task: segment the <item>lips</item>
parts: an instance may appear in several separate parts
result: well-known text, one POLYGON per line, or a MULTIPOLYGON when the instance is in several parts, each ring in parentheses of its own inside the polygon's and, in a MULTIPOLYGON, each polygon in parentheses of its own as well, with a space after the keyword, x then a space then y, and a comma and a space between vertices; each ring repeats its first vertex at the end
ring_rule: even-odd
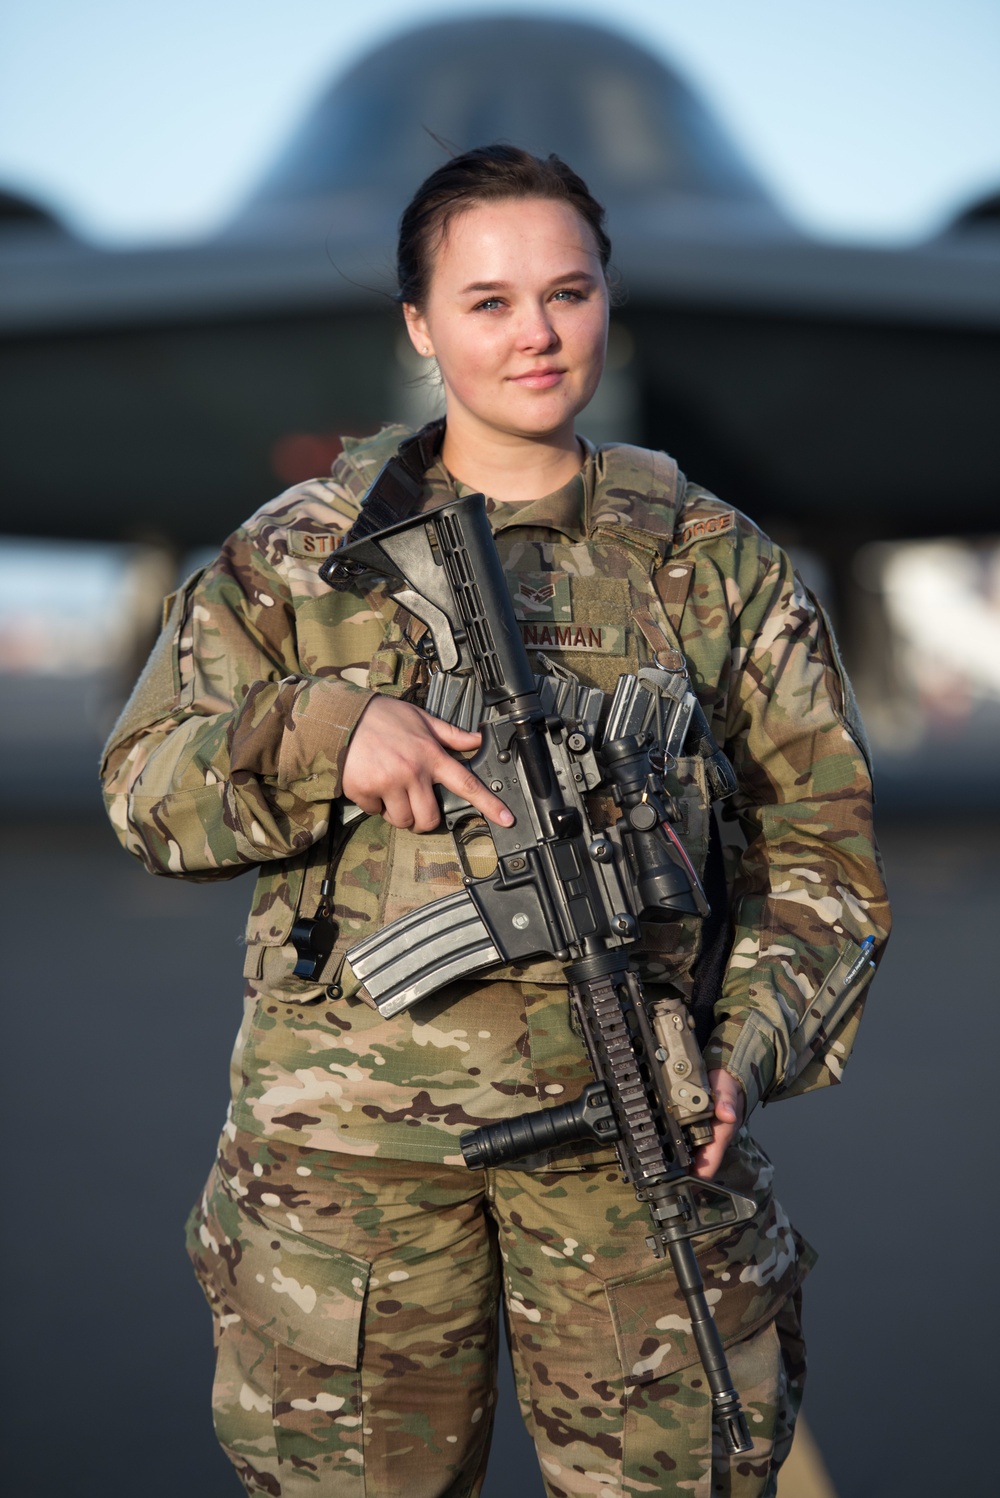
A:
POLYGON ((510 377, 511 382, 517 384, 523 388, 538 389, 547 389, 557 384, 566 372, 560 368, 537 368, 528 371, 521 375, 510 377))

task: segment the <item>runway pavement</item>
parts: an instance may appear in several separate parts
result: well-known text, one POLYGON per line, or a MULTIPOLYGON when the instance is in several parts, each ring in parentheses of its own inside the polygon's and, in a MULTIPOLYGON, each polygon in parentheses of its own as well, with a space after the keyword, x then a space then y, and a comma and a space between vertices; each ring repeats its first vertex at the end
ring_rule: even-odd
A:
MULTIPOLYGON (((239 1486, 214 1443, 208 1405, 211 1365, 208 1318, 182 1252, 182 1221, 209 1167, 227 1096, 227 1061, 240 1012, 239 938, 251 884, 191 885, 150 878, 129 860, 97 819, 34 820, 28 807, 4 831, 0 864, 7 943, 4 964, 6 1203, 5 1491, 12 1498, 63 1498, 70 1492, 112 1498, 234 1498, 239 1486)), ((891 821, 881 830, 898 927, 843 1087, 763 1111, 756 1130, 777 1162, 780 1198, 822 1256, 807 1289, 806 1326, 813 1354, 806 1412, 841 1498, 924 1498, 989 1490, 995 1375, 988 1326, 996 1324, 996 1200, 991 1099, 998 1026, 995 941, 1000 931, 1000 819, 891 821)), ((507 1387, 484 1498, 539 1498, 542 1486, 507 1387)))

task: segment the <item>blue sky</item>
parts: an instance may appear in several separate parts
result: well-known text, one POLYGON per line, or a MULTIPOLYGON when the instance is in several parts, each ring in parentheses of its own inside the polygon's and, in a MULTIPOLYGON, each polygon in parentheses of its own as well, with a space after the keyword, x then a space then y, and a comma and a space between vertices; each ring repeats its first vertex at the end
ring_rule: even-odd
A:
MULTIPOLYGON (((193 237, 213 230, 236 208, 326 81, 386 36, 425 19, 532 7, 473 3, 406 4, 401 0, 282 0, 169 0, 5 0, 0 17, 0 182, 50 201, 81 231, 110 244, 193 237)), ((841 238, 906 241, 933 231, 955 208, 1000 184, 1000 0, 697 0, 620 0, 611 10, 615 25, 680 66, 705 94, 775 192, 807 229, 841 238)), ((544 11, 605 21, 610 8, 593 0, 546 0, 544 11)))

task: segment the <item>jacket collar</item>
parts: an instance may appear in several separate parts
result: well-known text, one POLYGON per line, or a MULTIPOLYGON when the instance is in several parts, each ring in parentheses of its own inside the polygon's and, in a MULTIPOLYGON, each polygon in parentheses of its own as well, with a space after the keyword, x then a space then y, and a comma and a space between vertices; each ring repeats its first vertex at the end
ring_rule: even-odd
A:
MULTIPOLYGON (((624 444, 594 445, 582 438, 587 454, 583 469, 568 484, 552 494, 527 504, 498 504, 486 499, 495 531, 527 527, 555 530, 574 542, 600 537, 635 551, 657 566, 670 552, 685 485, 675 462, 667 454, 624 444)), ((336 477, 342 464, 356 475, 350 487, 362 494, 381 465, 410 433, 406 428, 389 427, 367 441, 345 443, 345 453, 333 470, 336 477)), ((474 492, 453 480, 438 457, 425 476, 429 500, 440 503, 455 495, 474 492)))
MULTIPOLYGON (((582 439, 585 450, 585 461, 580 471, 558 490, 535 501, 514 504, 496 502, 488 496, 486 500, 491 526, 495 533, 519 527, 544 529, 557 531, 572 541, 581 541, 587 537, 587 516, 591 509, 595 484, 596 452, 593 445, 582 439)), ((426 477, 429 501, 439 503, 455 496, 462 497, 476 491, 450 476, 439 457, 428 471, 426 477)))

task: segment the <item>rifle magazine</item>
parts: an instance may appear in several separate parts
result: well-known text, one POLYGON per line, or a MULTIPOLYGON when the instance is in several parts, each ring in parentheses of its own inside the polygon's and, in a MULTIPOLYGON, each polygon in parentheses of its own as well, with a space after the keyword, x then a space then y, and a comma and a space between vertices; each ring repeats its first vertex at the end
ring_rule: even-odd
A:
POLYGON ((501 955, 469 892, 463 890, 422 907, 388 925, 349 950, 346 959, 383 1017, 390 1018, 450 982, 502 961, 501 955))

